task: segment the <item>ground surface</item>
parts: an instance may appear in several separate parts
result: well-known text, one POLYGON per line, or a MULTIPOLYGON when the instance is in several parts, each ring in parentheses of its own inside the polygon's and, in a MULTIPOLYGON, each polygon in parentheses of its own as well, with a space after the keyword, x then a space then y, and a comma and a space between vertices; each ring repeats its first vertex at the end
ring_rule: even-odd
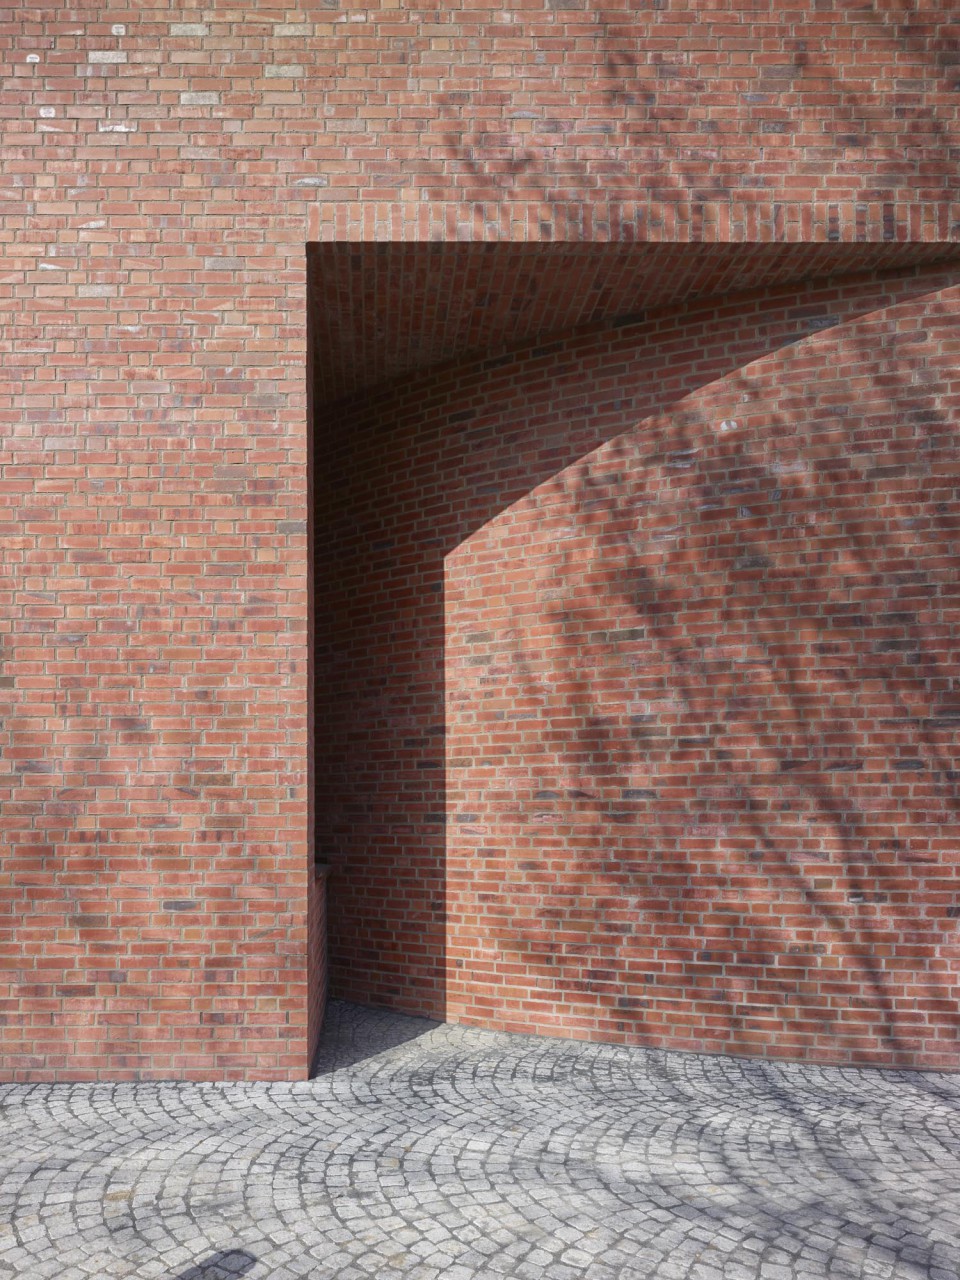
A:
POLYGON ((316 1080, 294 1085, 116 1084, 0 1087, 0 1278, 132 1277, 171 1280, 289 1280, 294 1277, 561 1280, 854 1280, 956 1280, 960 1273, 960 1077, 767 1064, 502 1035, 333 1005, 316 1080))

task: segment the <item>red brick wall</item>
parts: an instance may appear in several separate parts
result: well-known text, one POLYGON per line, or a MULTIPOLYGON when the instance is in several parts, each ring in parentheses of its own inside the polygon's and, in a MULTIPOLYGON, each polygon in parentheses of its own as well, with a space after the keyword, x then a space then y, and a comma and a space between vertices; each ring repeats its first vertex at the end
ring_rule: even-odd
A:
MULTIPOLYGON (((253 1075, 280 1078, 306 1071, 305 591, 303 426, 287 408, 285 438, 277 429, 277 411, 246 368, 228 371, 211 323, 211 340, 167 340, 153 329, 149 303, 121 314, 149 336, 153 363, 137 370, 106 341, 85 354, 80 340, 48 337, 18 357, 33 367, 25 396, 8 402, 6 422, 20 419, 0 447, 7 510, 4 517, 0 811, 3 835, 3 1066, 17 1078, 253 1075)), ((260 329, 258 342, 299 355, 294 335, 266 337, 260 329)), ((293 378, 285 393, 302 412, 302 393, 293 378)), ((50 334, 70 328, 52 311, 50 334)))
POLYGON ((254 89, 250 72, 231 68, 251 89, 221 116, 187 95, 222 93, 226 50, 210 51, 172 30, 183 11, 82 5, 68 10, 8 7, 3 19, 5 150, 0 181, 2 364, 0 387, 0 538, 0 842, 2 1075, 6 1078, 301 1078, 307 1073, 306 468, 304 240, 310 191, 280 180, 297 149, 271 154, 282 113, 257 130, 258 92, 269 102, 275 80, 254 89))
MULTIPOLYGON (((0 882, 3 1078, 299 1076, 309 1062, 307 909, 309 882, 305 334, 305 242, 375 240, 934 242, 957 235, 951 147, 957 128, 955 13, 951 4, 803 7, 778 13, 663 3, 656 7, 373 8, 271 5, 98 5, 85 0, 69 7, 14 5, 0 12, 0 246, 0 360, 0 533, 0 882)), ((437 981, 431 922, 421 918, 435 853, 427 840, 420 889, 409 899, 428 940, 410 961, 416 981, 437 981)), ((411 812, 408 827, 422 833, 426 814, 411 812)))
POLYGON ((333 861, 331 939, 335 990, 350 997, 492 1026, 680 1048, 957 1067, 960 881, 956 850, 957 619, 957 273, 925 271, 724 300, 419 377, 335 407, 324 426, 325 481, 318 519, 327 551, 321 575, 318 837, 333 861))
MULTIPOLYGON (((307 203, 316 213, 309 239, 857 240, 949 239, 957 216, 955 172, 949 149, 958 127, 956 51, 960 26, 951 0, 797 3, 793 7, 680 0, 599 6, 571 0, 500 7, 309 5, 298 11, 285 3, 103 6, 84 1, 72 6, 10 7, 3 16, 6 215, 40 217, 38 245, 104 214, 120 239, 143 245, 191 240, 161 233, 204 227, 239 257, 268 222, 281 242, 283 214, 300 221, 307 203)), ((164 271, 194 269, 169 248, 164 271)))

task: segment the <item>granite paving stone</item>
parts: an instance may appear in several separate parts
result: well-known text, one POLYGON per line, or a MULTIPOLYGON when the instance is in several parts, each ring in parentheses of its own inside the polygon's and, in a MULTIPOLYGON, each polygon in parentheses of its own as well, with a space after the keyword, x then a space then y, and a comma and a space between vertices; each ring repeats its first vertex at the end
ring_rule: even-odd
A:
POLYGON ((299 1280, 309 1277, 343 1280, 666 1280, 956 1280, 960 1275, 960 1075, 827 1067, 693 1055, 488 1032, 335 1003, 330 1006, 314 1079, 296 1084, 84 1084, 0 1086, 0 1280, 121 1280, 299 1280))

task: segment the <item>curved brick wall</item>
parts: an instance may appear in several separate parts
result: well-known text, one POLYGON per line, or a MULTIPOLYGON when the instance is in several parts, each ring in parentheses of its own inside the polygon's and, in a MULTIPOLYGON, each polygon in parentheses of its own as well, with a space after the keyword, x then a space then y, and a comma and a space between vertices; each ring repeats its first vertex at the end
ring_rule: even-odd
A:
POLYGON ((325 852, 338 868, 330 883, 334 989, 347 996, 491 1026, 685 1048, 897 1064, 957 1067, 960 871, 957 858, 958 582, 956 554, 958 275, 929 271, 739 297, 450 369, 335 406, 322 437, 328 483, 318 497, 326 553, 319 577, 321 702, 318 821, 325 852))

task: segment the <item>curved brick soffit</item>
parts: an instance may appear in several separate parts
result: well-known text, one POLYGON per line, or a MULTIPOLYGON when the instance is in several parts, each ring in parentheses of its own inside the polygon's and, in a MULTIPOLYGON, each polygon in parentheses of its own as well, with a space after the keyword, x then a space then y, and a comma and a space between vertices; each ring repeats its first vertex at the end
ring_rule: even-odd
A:
MULTIPOLYGON (((707 376, 695 384, 699 389, 693 399, 699 407, 692 413, 695 418, 713 396, 729 399, 733 384, 740 391, 750 386, 751 364, 754 360, 772 362, 783 361, 783 349, 824 327, 835 326, 823 341, 859 345, 877 340, 882 344, 886 326, 896 320, 898 300, 916 319, 918 302, 922 308, 929 303, 931 316, 942 322, 950 313, 950 305, 937 299, 935 292, 956 281, 956 274, 939 273, 936 280, 904 273, 898 280, 890 277, 872 282, 864 281, 859 288, 853 287, 853 296, 844 298, 837 309, 841 314, 830 319, 825 317, 825 308, 820 304, 818 316, 800 306, 789 309, 763 333, 762 337, 754 339, 754 352, 742 347, 731 368, 714 371, 714 377, 707 376)), ((827 905, 824 912, 828 928, 838 928, 845 937, 853 937, 848 958, 853 970, 862 969, 868 1004, 872 999, 887 1021, 889 1033, 887 1045, 879 1050, 875 1047, 865 1055, 870 1060, 894 1060, 915 1062, 924 1058, 914 1045, 910 1046, 908 1033, 901 1035, 896 1028, 897 1012, 884 986, 885 980, 881 967, 873 964, 869 958, 873 936, 869 924, 859 932, 842 919, 842 912, 834 912, 832 919, 827 905)), ((621 447, 623 441, 648 426, 655 431, 663 429, 663 421, 642 416, 642 423, 633 425, 627 434, 607 441, 594 458, 585 450, 579 461, 570 466, 569 462, 553 476, 544 475, 525 485, 526 496, 516 491, 512 494, 501 493, 496 505, 501 514, 513 502, 520 508, 541 502, 545 491, 563 489, 572 482, 576 488, 578 478, 586 483, 591 479, 588 473, 600 458, 621 447)), ((456 561, 465 554, 469 559, 472 537, 483 538, 504 519, 489 508, 482 521, 475 511, 470 523, 475 534, 461 526, 453 542, 447 542, 449 553, 447 559, 448 574, 455 571, 456 561)), ((688 387, 672 402, 663 403, 653 410, 683 422, 685 409, 683 401, 693 388, 688 387)), ((911 925, 922 927, 926 899, 922 899, 912 915, 909 907, 904 910, 899 924, 906 929, 911 925)), ((788 357, 803 360, 807 353, 812 361, 809 376, 815 377, 816 356, 815 345, 819 340, 814 336, 811 346, 795 345, 788 357)), ((934 999, 943 998, 947 987, 940 991, 935 976, 930 979, 936 989, 924 990, 922 994, 934 999)), ((734 1043, 741 1051, 751 1049, 750 1036, 734 1043)), ((737 326, 735 306, 729 311, 731 336, 737 326)), ((370 399, 382 402, 391 394, 386 387, 370 399)), ((903 398, 906 392, 902 381, 898 389, 890 394, 903 398)), ((860 901, 858 883, 847 887, 860 901)), ((460 1000, 459 1010, 470 1016, 468 1004, 460 1000)), ((872 369, 883 377, 882 365, 875 362, 872 369)), ((662 1035, 658 1039, 678 1044, 678 1039, 662 1035)), ((501 1014, 494 1024, 510 1021, 508 1015, 501 1014)), ((937 1048, 941 1055, 936 1061, 943 1066, 942 1041, 937 1048)), ((412 391, 420 379, 414 379, 407 387, 412 391)), ((820 1049, 819 1056, 834 1056, 820 1049)), ((505 511, 508 522, 512 517, 510 511, 505 511)), ((829 895, 824 895, 824 903, 828 903, 829 895)), ((951 1021, 944 1015, 944 1023, 951 1021)), ((684 1047, 695 1047, 691 1042, 684 1047)), ((846 903, 843 910, 851 909, 846 903)), ((902 379, 902 362, 899 371, 902 379)), ((470 371, 462 370, 468 377, 470 371)), ((721 1042, 714 1047, 723 1047, 721 1042)))
POLYGON ((308 301, 316 396, 319 403, 368 390, 394 378, 564 334, 581 327, 639 321, 652 314, 729 294, 780 288, 793 283, 960 261, 960 244, 646 244, 370 243, 307 244, 308 301))

